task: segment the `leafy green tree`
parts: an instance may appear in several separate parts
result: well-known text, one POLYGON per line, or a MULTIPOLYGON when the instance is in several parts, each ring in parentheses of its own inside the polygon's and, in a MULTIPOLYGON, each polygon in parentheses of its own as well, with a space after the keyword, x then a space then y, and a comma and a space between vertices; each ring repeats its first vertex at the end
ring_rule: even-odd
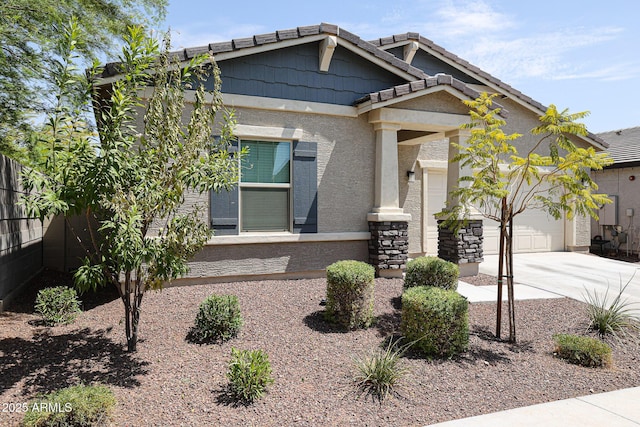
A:
POLYGON ((87 255, 83 264, 75 273, 76 286, 82 291, 107 284, 117 288, 125 308, 125 328, 128 350, 135 351, 143 296, 148 289, 162 289, 163 283, 184 275, 188 270, 187 261, 200 250, 212 232, 200 212, 204 207, 185 205, 185 198, 190 192, 205 193, 212 190, 229 189, 236 183, 239 173, 238 156, 229 155, 228 148, 233 120, 232 114, 227 114, 221 125, 222 138, 216 141, 212 135, 217 113, 222 109, 219 71, 211 57, 200 56, 181 66, 170 59, 168 41, 162 48, 139 27, 130 27, 120 59, 121 75, 110 87, 107 101, 95 106, 100 132, 99 141, 88 132, 79 103, 70 101, 77 94, 95 93, 100 83, 91 72, 87 78, 73 71, 78 26, 73 22, 65 33, 67 59, 58 82, 60 104, 47 122, 48 148, 40 157, 38 168, 42 173, 31 171, 25 175, 25 187, 32 192, 25 203, 30 213, 41 218, 59 214, 68 216, 82 214, 87 220, 88 237, 74 230, 87 255), (208 94, 201 82, 210 74, 215 80, 215 90, 208 94), (195 88, 193 101, 187 106, 184 88, 195 88))
POLYGON ((0 106, 0 152, 19 159, 24 155, 24 147, 32 126, 29 120, 56 106, 50 104, 56 102, 48 97, 48 93, 56 90, 50 83, 56 74, 60 59, 55 48, 63 38, 63 29, 70 16, 77 16, 78 28, 86 36, 77 40, 78 60, 87 65, 98 55, 114 51, 127 27, 136 23, 148 25, 163 21, 168 0, 3 0, 0 9, 0 106))
POLYGON ((569 114, 567 110, 559 111, 552 104, 539 119, 540 124, 531 130, 531 134, 539 138, 525 155, 520 157, 514 142, 523 135, 515 133, 507 135, 502 129, 506 122, 499 117, 500 109, 493 106, 494 95, 483 93, 477 99, 463 102, 470 108, 470 122, 462 127, 470 130, 470 137, 465 144, 454 144, 459 153, 450 161, 459 163, 460 167, 472 172, 459 178, 457 187, 451 194, 452 203, 439 214, 444 221, 443 226, 455 229, 473 214, 480 214, 484 217, 498 222, 500 227, 500 238, 496 336, 500 338, 502 294, 503 277, 507 279, 509 322, 509 342, 516 342, 513 257, 513 219, 528 209, 542 209, 558 220, 565 214, 570 219, 577 215, 598 217, 596 212, 603 204, 612 202, 606 195, 595 193, 599 186, 591 179, 590 170, 600 170, 611 161, 606 153, 597 153, 593 147, 585 148, 576 147, 570 136, 587 136, 586 126, 575 121, 587 116, 586 112, 569 114), (537 154, 546 145, 549 155, 537 154))

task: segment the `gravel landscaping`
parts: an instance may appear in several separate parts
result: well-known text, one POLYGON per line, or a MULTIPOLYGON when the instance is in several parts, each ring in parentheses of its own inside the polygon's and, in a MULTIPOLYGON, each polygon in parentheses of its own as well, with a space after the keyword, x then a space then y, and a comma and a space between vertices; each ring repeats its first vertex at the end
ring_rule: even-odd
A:
MULTIPOLYGON (((567 299, 517 301, 517 346, 494 339, 495 303, 470 303, 470 350, 450 360, 427 360, 408 353, 401 362, 409 370, 398 389, 399 395, 380 403, 367 396, 359 396, 353 381, 353 358, 375 349, 399 329, 402 280, 376 279, 375 300, 376 325, 368 329, 343 334, 323 321, 323 307, 319 305, 327 287, 324 279, 246 282, 170 288, 145 295, 137 353, 126 353, 122 303, 108 292, 84 300, 85 310, 71 326, 43 327, 32 312, 33 292, 27 293, 22 304, 0 315, 0 407, 26 402, 34 395, 74 384, 100 382, 112 387, 118 401, 114 425, 156 426, 257 425, 264 426, 423 425, 550 401, 640 385, 639 348, 637 342, 612 342, 614 365, 611 369, 582 368, 553 357, 552 334, 585 332, 585 304, 567 299), (235 405, 227 399, 225 374, 232 347, 267 351, 275 380, 265 397, 248 406, 235 405), (197 345, 186 340, 201 301, 212 293, 231 293, 238 296, 245 322, 239 337, 221 345, 197 345)), ((0 426, 17 425, 22 415, 5 411, 0 416, 0 426)), ((60 284, 65 276, 48 275, 46 285, 60 284)), ((479 277, 476 284, 490 284, 493 278, 479 277)))

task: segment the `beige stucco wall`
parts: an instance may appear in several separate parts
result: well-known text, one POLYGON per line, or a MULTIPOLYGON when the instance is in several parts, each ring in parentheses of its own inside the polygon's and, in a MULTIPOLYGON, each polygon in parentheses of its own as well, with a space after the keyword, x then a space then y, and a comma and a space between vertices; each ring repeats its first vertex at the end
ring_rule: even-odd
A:
POLYGON ((373 206, 374 167, 375 161, 375 134, 366 117, 355 118, 287 112, 278 112, 240 108, 236 110, 238 124, 255 126, 297 128, 303 131, 302 141, 318 143, 318 233, 336 232, 369 231, 366 216, 373 206))
POLYGON ((418 156, 421 150, 419 145, 411 146, 398 146, 398 169, 399 191, 399 204, 405 213, 411 214, 411 220, 408 225, 409 250, 409 254, 414 256, 422 253, 421 236, 422 201, 421 171, 417 162, 418 156), (410 182, 406 171, 414 171, 415 182, 410 182))
POLYGON ((445 91, 440 91, 421 97, 415 98, 395 104, 389 108, 405 109, 443 113, 448 113, 468 115, 469 108, 464 105, 460 99, 445 91))
MULTIPOLYGON (((635 242, 634 249, 637 250, 640 239, 640 196, 640 167, 609 169, 601 171, 596 171, 592 172, 592 176, 599 187, 598 191, 605 194, 617 196, 617 223, 622 226, 624 231, 631 229, 635 242), (634 215, 630 217, 626 215, 628 209, 633 209, 634 215), (633 180, 628 179, 633 176, 633 180)), ((591 220, 591 231, 590 236, 603 235, 603 230, 600 221, 591 220)), ((605 239, 611 239, 608 230, 603 237, 605 239)), ((621 248, 626 249, 624 243, 621 248)))

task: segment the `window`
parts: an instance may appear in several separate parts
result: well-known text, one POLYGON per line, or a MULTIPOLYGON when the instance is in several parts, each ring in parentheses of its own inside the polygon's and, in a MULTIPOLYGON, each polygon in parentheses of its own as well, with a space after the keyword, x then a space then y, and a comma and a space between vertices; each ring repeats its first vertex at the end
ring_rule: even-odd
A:
POLYGON ((240 146, 249 148, 249 154, 243 159, 240 182, 237 186, 228 191, 211 192, 210 219, 215 236, 238 235, 242 232, 272 232, 317 233, 317 143, 296 140, 290 141, 269 141, 270 135, 263 140, 253 132, 248 138, 233 142, 230 152, 236 152, 240 146))
POLYGON ((291 142, 281 142, 240 140, 240 148, 248 147, 249 153, 242 160, 241 176, 239 185, 240 195, 240 232, 291 231, 291 142))

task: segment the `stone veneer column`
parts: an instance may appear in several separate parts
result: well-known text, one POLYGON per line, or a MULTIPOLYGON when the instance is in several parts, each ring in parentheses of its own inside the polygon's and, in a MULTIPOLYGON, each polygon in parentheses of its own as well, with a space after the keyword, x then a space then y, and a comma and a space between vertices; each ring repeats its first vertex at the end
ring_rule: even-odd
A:
POLYGON ((460 268, 460 277, 478 275, 479 263, 483 261, 483 227, 482 220, 476 219, 470 220, 455 233, 449 229, 440 227, 442 220, 438 220, 438 257, 457 264, 460 268))
POLYGON ((376 269, 377 276, 388 277, 401 277, 405 267, 408 254, 408 221, 412 219, 410 214, 405 214, 399 206, 399 186, 397 133, 401 127, 396 124, 378 121, 373 122, 376 135, 376 151, 375 172, 374 205, 372 212, 367 215, 371 238, 369 244, 369 261, 376 269))
POLYGON ((406 266, 408 254, 408 221, 369 221, 369 228, 371 235, 369 243, 369 255, 370 263, 375 267, 377 275, 383 277, 401 276, 406 266))

